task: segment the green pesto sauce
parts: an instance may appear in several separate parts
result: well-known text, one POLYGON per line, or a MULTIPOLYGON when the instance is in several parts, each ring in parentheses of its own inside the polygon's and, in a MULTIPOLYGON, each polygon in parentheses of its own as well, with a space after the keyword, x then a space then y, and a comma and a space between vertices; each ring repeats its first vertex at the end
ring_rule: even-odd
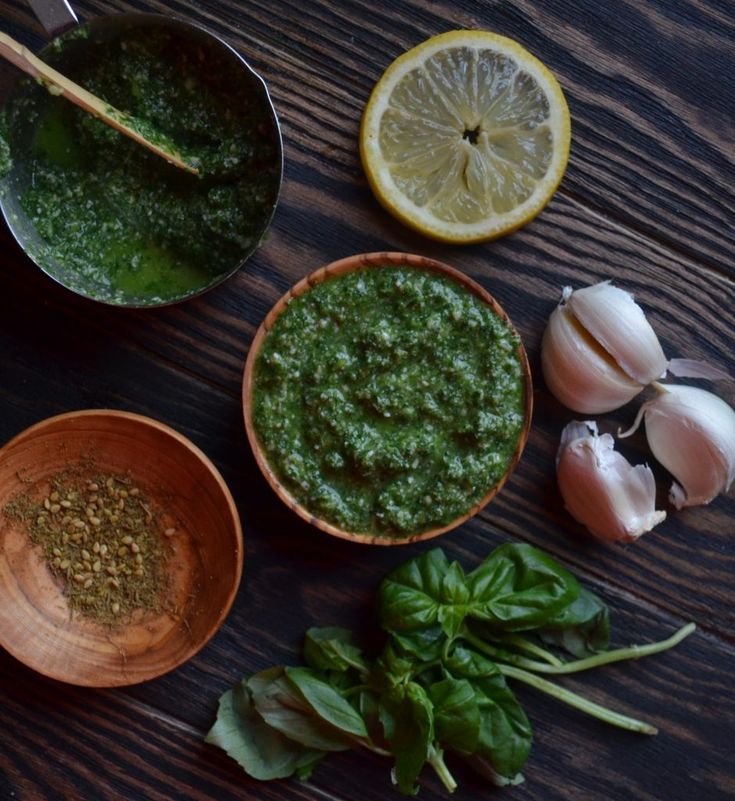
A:
POLYGON ((133 116, 144 132, 156 131, 160 141, 170 142, 201 168, 199 177, 180 170, 62 98, 46 99, 26 164, 30 179, 20 202, 46 245, 36 256, 54 275, 60 266, 62 282, 110 303, 157 303, 179 299, 218 282, 237 267, 261 239, 275 203, 280 181, 280 160, 273 123, 264 108, 262 97, 255 99, 240 70, 216 51, 157 28, 129 30, 113 41, 94 47, 69 76, 125 114, 133 116))
POLYGON ((12 160, 8 143, 0 131, 0 178, 4 178, 12 169, 12 160))
POLYGON ((0 180, 11 172, 13 164, 8 141, 7 122, 5 113, 0 111, 0 180))
POLYGON ((253 423, 270 464, 293 496, 312 513, 347 531, 403 537, 446 524, 470 510, 502 477, 520 438, 524 414, 524 383, 517 338, 510 326, 468 290, 450 279, 417 269, 385 267, 358 271, 323 282, 289 304, 265 338, 254 369, 253 423))

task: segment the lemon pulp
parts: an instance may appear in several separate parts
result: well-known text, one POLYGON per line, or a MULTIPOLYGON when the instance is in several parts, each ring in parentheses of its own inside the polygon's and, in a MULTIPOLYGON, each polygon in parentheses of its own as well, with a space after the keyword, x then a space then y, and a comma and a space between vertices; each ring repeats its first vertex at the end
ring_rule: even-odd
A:
POLYGON ((535 216, 551 198, 567 166, 570 135, 569 113, 561 88, 551 73, 538 60, 512 40, 484 31, 455 31, 432 38, 395 60, 376 85, 365 109, 360 134, 361 154, 367 177, 378 199, 401 220, 426 234, 445 241, 483 241, 510 232, 535 216))

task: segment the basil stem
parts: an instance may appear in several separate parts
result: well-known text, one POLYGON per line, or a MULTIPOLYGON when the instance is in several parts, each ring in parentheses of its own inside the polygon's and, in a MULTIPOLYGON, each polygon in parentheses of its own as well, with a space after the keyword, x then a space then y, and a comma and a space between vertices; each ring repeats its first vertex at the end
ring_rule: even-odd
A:
POLYGON ((430 746, 429 750, 428 761, 439 777, 446 789, 451 793, 457 788, 457 783, 444 762, 443 750, 435 743, 430 746))
POLYGON ((519 651, 524 652, 529 655, 538 657, 551 665, 560 666, 565 664, 553 654, 521 636, 515 635, 505 635, 500 642, 519 651))
POLYGON ((575 708, 612 725, 632 731, 645 734, 654 735, 658 733, 656 728, 647 723, 621 714, 599 705, 549 681, 526 671, 509 665, 497 663, 497 667, 504 675, 521 681, 566 703, 575 708))
MULTIPOLYGON (((514 654, 508 651, 505 648, 497 647, 466 630, 460 633, 460 637, 468 642, 476 649, 491 657, 497 664, 504 663, 536 672, 544 672, 548 669, 554 666, 528 659, 520 655, 514 654)), ((562 661, 558 661, 559 666, 563 665, 562 661)))
POLYGON ((658 642, 642 645, 635 645, 606 652, 582 659, 561 664, 560 666, 545 665, 538 663, 532 668, 528 665, 519 665, 541 673, 558 674, 567 674, 581 671, 607 664, 630 659, 636 659, 661 652, 672 648, 692 633, 696 628, 695 623, 688 623, 668 639, 658 642))
POLYGON ((442 665, 442 659, 437 659, 421 664, 419 664, 416 669, 412 670, 410 676, 412 680, 419 676, 423 673, 436 667, 442 665))

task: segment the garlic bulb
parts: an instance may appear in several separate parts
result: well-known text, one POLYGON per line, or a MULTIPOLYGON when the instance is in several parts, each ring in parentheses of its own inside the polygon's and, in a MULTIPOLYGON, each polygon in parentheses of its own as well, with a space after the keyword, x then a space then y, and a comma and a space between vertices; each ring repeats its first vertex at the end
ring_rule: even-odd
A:
POLYGON ((663 376, 667 371, 680 376, 715 378, 728 377, 722 371, 704 363, 687 359, 667 360, 659 341, 644 313, 629 293, 606 282, 573 291, 569 286, 564 288, 561 301, 551 316, 543 336, 541 358, 544 377, 549 389, 556 398, 571 409, 584 414, 604 413, 618 408, 632 399, 647 385, 663 376))
POLYGON ((597 425, 593 421, 580 422, 576 421, 567 425, 562 433, 557 459, 557 475, 559 487, 567 509, 576 520, 586 526, 595 537, 604 542, 633 541, 665 519, 667 513, 655 510, 656 487, 652 471, 645 465, 632 466, 623 456, 614 450, 614 438, 608 434, 598 435, 597 425))
POLYGON ((620 436, 627 436, 637 429, 641 418, 645 418, 646 434, 649 445, 656 458, 676 479, 671 488, 669 498, 676 508, 710 503, 715 496, 729 488, 735 478, 735 411, 725 402, 714 394, 699 388, 681 385, 654 385, 659 395, 643 405, 632 428, 620 436))

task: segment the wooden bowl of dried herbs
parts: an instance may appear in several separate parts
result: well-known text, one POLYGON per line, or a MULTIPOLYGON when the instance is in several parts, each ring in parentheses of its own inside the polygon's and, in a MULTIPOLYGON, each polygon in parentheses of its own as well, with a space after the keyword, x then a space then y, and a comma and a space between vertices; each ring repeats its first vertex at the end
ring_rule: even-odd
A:
POLYGON ((0 644, 21 661, 44 675, 76 685, 106 687, 129 685, 152 679, 182 664, 202 648, 224 621, 238 588, 243 564, 243 539, 237 508, 223 479, 209 459, 186 438, 161 423, 138 415, 114 410, 90 410, 65 414, 42 421, 21 433, 0 450, 0 644))

